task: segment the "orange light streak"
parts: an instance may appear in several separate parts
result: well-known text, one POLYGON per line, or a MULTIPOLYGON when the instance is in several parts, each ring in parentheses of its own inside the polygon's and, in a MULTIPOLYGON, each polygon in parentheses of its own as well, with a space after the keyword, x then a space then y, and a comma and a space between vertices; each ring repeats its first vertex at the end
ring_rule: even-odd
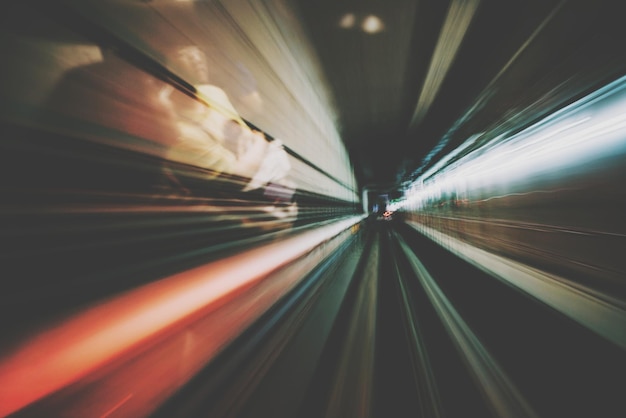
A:
POLYGON ((6 416, 72 383, 167 327, 259 280, 274 270, 305 254, 316 246, 340 233, 360 221, 363 217, 353 217, 296 236, 179 273, 133 290, 87 310, 44 332, 25 342, 11 352, 0 358, 0 416, 6 416))

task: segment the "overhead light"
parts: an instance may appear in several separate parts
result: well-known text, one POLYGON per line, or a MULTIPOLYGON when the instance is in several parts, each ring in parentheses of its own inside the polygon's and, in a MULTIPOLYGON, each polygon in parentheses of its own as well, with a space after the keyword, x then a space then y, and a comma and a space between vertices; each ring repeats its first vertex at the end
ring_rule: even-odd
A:
POLYGON ((349 29, 355 26, 356 18, 353 13, 348 13, 344 15, 341 17, 339 24, 340 28, 349 29))
POLYGON ((374 34, 380 32, 384 29, 384 25, 380 18, 374 15, 368 15, 363 21, 361 27, 363 31, 370 34, 374 34))

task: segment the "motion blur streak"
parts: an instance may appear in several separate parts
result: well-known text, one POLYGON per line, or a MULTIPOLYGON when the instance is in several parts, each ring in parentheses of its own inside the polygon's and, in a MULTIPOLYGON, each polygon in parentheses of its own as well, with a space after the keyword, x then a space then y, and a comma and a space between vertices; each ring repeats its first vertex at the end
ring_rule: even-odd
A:
POLYGON ((625 175, 623 161, 626 154, 626 77, 621 77, 522 129, 497 135, 488 143, 479 146, 481 135, 472 136, 451 157, 427 172, 408 188, 404 201, 394 203, 394 209, 402 208, 408 213, 407 220, 422 232, 484 269, 493 270, 492 258, 466 252, 468 245, 511 258, 520 264, 516 267, 497 268, 494 275, 512 283, 620 346, 626 348, 626 307, 623 301, 625 290, 623 280, 626 268, 623 252, 626 247, 626 230, 623 218, 624 190, 620 184, 625 175))
POLYGON ((447 73, 450 68, 461 43, 480 3, 480 0, 474 0, 470 1, 453 1, 450 5, 447 16, 438 40, 436 48, 433 54, 420 96, 412 117, 411 124, 416 124, 425 116, 444 80, 447 73))
MULTIPOLYGON (((73 382, 164 329, 210 305, 224 302, 277 268, 300 256, 358 222, 362 217, 356 217, 321 227, 284 241, 278 242, 205 265, 170 277, 134 290, 82 313, 20 345, 15 351, 4 356, 0 361, 0 415, 9 414, 73 382)), ((213 329, 215 339, 223 338, 224 330, 213 329)))
POLYGON ((399 243, 421 283, 437 313, 454 342, 460 354, 466 359, 468 366, 478 381, 485 397, 499 416, 527 418, 536 417, 535 413, 511 380, 480 341, 439 287, 431 275, 404 240, 398 236, 399 243))
POLYGON ((550 274, 479 249, 454 238, 422 225, 410 222, 411 226, 460 257, 506 282, 528 293, 626 350, 626 312, 623 302, 617 299, 580 285, 565 278, 550 274))
POLYGON ((502 137, 489 143, 487 147, 475 149, 431 175, 430 171, 420 178, 408 196, 408 203, 413 209, 422 207, 422 202, 452 190, 457 190, 462 197, 469 192, 490 186, 501 184, 511 187, 517 182, 526 181, 532 176, 554 172, 563 177, 572 175, 564 169, 579 170, 587 168, 584 164, 591 164, 603 157, 626 153, 626 139, 623 134, 626 127, 626 118, 623 113, 626 108, 626 78, 621 78, 596 92, 570 105, 528 128, 514 135, 502 137))
POLYGON ((107 0, 26 0, 4 2, 0 16, 0 229, 0 418, 624 418, 626 362, 626 48, 624 17, 615 0, 107 0))
POLYGON ((374 370, 374 344, 363 344, 364 341, 374 341, 377 315, 376 307, 378 280, 378 242, 376 241, 372 244, 371 255, 368 259, 363 278, 356 293, 356 301, 352 315, 349 320, 349 327, 345 344, 341 352, 339 366, 335 373, 334 381, 325 417, 344 417, 356 412, 360 416, 371 416, 371 410, 374 370))

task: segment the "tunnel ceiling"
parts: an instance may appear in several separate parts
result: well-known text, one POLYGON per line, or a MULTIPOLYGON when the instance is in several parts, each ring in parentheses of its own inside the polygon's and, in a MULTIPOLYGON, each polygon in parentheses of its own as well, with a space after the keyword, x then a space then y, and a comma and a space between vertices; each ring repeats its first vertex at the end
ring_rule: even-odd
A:
POLYGON ((467 150, 485 143, 498 134, 515 130, 560 107, 597 85, 624 73, 624 61, 621 50, 623 31, 614 2, 538 0, 519 1, 365 0, 296 0, 296 9, 321 61, 339 112, 340 131, 350 153, 361 185, 382 190, 395 188, 403 182, 414 179, 449 151, 470 138, 474 138, 467 150))

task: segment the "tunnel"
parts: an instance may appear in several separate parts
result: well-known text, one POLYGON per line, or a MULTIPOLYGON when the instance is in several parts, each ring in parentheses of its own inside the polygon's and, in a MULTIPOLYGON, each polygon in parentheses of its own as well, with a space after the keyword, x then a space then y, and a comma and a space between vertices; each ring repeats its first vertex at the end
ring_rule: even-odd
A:
POLYGON ((625 417, 626 411, 626 28, 619 2, 602 0, 24 0, 3 2, 0 20, 0 196, 0 417, 31 418, 262 418, 625 417))

